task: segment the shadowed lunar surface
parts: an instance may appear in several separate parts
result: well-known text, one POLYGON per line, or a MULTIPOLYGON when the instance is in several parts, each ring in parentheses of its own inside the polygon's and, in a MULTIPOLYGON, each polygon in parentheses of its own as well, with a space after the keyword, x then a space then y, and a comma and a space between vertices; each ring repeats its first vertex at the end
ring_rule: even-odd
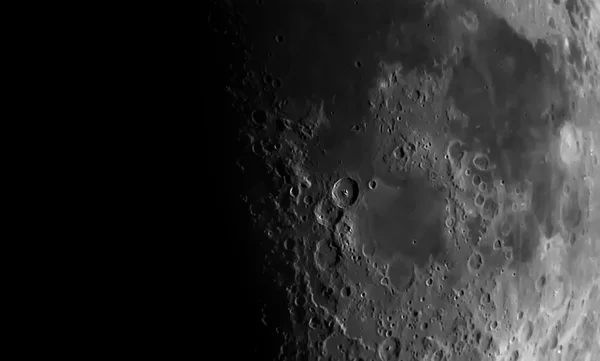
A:
POLYGON ((241 193, 252 219, 251 234, 260 234, 262 242, 243 246, 258 256, 261 271, 255 295, 261 308, 253 351, 263 359, 380 361, 533 360, 593 361, 600 352, 600 301, 599 150, 600 124, 596 50, 600 45, 592 19, 600 19, 598 6, 581 0, 531 2, 531 8, 515 13, 516 2, 452 1, 333 1, 228 1, 220 6, 239 23, 238 46, 245 49, 244 62, 228 88, 244 122, 239 131, 240 151, 236 161, 244 184, 241 193), (518 23, 527 11, 532 21, 518 23))

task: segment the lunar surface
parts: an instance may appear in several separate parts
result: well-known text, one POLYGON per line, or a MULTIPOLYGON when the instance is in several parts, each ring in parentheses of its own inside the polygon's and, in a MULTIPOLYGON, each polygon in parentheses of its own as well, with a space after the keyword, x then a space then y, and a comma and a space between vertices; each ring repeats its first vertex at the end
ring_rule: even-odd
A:
POLYGON ((225 214, 235 235, 225 240, 232 275, 223 281, 233 290, 226 312, 236 316, 226 335, 223 359, 350 361, 600 361, 600 99, 600 3, 595 0, 532 0, 528 1, 440 0, 232 0, 212 2, 208 18, 209 36, 219 49, 213 55, 220 65, 226 102, 221 122, 235 125, 234 198, 225 214))

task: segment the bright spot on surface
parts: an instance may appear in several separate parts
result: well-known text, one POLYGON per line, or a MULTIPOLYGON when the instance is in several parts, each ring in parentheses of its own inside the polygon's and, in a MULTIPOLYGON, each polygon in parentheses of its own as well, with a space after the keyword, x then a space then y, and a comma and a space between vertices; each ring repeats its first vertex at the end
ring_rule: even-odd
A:
POLYGON ((579 160, 581 154, 580 144, 580 140, 578 136, 577 131, 572 125, 567 125, 561 129, 560 134, 560 141, 559 150, 561 159, 565 164, 569 165, 579 160))
POLYGON ((476 32, 478 29, 478 19, 476 15, 471 11, 466 11, 461 17, 460 15, 460 19, 465 27, 471 32, 476 32))

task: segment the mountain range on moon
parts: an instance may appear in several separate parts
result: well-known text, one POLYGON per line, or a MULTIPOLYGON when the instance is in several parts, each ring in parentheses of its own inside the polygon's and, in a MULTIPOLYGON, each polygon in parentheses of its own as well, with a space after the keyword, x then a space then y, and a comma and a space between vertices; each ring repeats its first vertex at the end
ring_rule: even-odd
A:
POLYGON ((228 244, 233 272, 240 285, 231 298, 245 300, 233 308, 244 335, 238 346, 243 357, 259 360, 380 361, 594 361, 600 358, 600 39, 600 3, 585 0, 517 1, 449 0, 278 0, 238 1, 215 1, 209 16, 209 33, 220 47, 228 118, 235 121, 235 173, 231 176, 239 182, 235 199, 235 244, 228 244))

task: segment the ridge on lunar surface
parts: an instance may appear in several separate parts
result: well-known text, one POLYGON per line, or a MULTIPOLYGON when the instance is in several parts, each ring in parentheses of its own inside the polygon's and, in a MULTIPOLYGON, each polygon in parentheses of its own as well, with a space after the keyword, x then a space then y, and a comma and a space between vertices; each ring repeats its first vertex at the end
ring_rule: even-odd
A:
POLYGON ((240 142, 236 162, 245 214, 251 225, 248 230, 237 227, 243 241, 239 274, 246 276, 249 301, 250 335, 243 356, 262 360, 375 361, 594 361, 600 353, 600 102, 598 70, 600 63, 600 4, 584 0, 519 1, 439 0, 373 1, 327 0, 230 0, 220 5, 231 28, 222 31, 223 40, 239 51, 242 65, 228 67, 232 74, 227 90, 243 124, 237 132, 240 142))

